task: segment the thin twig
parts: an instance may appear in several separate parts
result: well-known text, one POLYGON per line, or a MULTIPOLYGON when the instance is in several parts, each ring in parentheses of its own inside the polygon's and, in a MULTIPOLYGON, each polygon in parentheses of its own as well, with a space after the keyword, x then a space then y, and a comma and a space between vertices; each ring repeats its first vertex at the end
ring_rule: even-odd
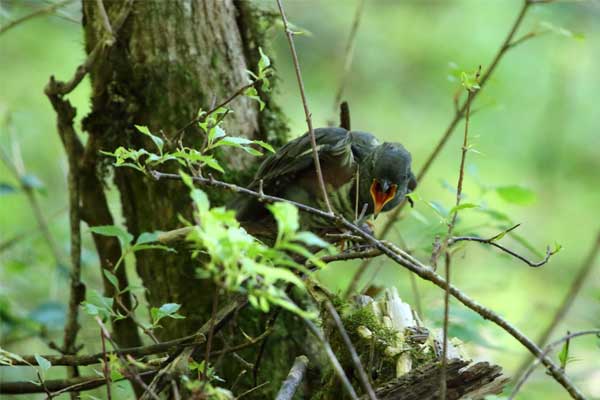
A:
POLYGON ((292 400, 292 399, 304 377, 309 361, 309 359, 304 355, 296 357, 292 367, 289 372, 287 377, 284 381, 276 396, 275 400, 292 400))
MULTIPOLYGON (((105 381, 104 377, 94 376, 81 377, 65 379, 49 380, 45 380, 42 387, 37 382, 29 381, 7 382, 0 382, 0 394, 14 395, 18 395, 36 393, 46 393, 49 398, 57 397, 61 394, 71 392, 80 392, 94 389, 104 385, 105 381)), ((153 375, 157 372, 155 370, 140 372, 140 375, 144 377, 153 375)), ((124 377, 119 379, 116 379, 112 382, 122 381, 127 378, 124 377)))
POLYGON ((218 310, 219 292, 219 287, 215 286, 213 295, 212 308, 207 341, 205 349, 204 365, 203 376, 203 382, 201 392, 203 392, 206 384, 209 382, 208 371, 210 359, 212 343, 214 334, 215 320, 216 314, 218 310))
POLYGON ((47 6, 34 11, 28 14, 13 21, 9 22, 0 28, 0 35, 11 29, 22 23, 36 17, 52 13, 58 9, 74 1, 75 0, 64 0, 57 3, 51 4, 47 6))
POLYGON ((239 400, 241 398, 258 390, 270 383, 270 381, 266 381, 246 391, 235 397, 235 400, 239 400))
MULTIPOLYGON (((554 315, 551 321, 538 338, 536 342, 540 346, 544 346, 552 333, 563 319, 568 312, 587 279, 595 264, 594 262, 600 251, 600 229, 592 246, 584 260, 578 272, 569 289, 554 315)), ((534 360, 530 354, 521 364, 514 376, 521 377, 524 373, 526 368, 534 360)))
MULTIPOLYGON (((442 352, 442 358, 440 372, 440 400, 446 400, 447 390, 447 366, 448 362, 447 358, 448 344, 449 309, 449 300, 450 296, 449 289, 444 290, 444 306, 443 329, 442 352)), ((444 252, 445 266, 445 278, 446 282, 450 282, 450 274, 451 258, 449 252, 444 252)))
POLYGON ((364 368, 347 332, 337 311, 330 301, 326 301, 325 305, 335 324, 350 354, 353 363, 358 372, 359 379, 364 390, 367 394, 370 400, 378 400, 370 383, 364 368))
MULTIPOLYGON (((551 351, 555 348, 562 343, 574 338, 581 336, 588 335, 597 335, 600 339, 600 329, 594 329, 592 330, 582 331, 569 334, 557 340, 546 346, 542 354, 544 357, 551 351)), ((535 369, 539 365, 541 361, 541 356, 534 361, 519 379, 515 385, 508 399, 508 400, 512 400, 535 369)))
MULTIPOLYGON (((460 203, 461 203, 464 178, 464 172, 467 152, 468 150, 468 139, 470 116, 470 111, 471 99, 476 90, 467 88, 468 95, 463 139, 456 194, 456 200, 454 209, 450 223, 448 225, 448 229, 446 237, 440 249, 432 255, 432 263, 435 269, 437 262, 437 257, 443 251, 445 258, 445 280, 448 285, 444 294, 444 310, 443 333, 442 360, 442 365, 440 373, 440 399, 445 400, 447 389, 447 357, 449 314, 449 299, 450 297, 449 290, 451 271, 450 272, 451 262, 451 256, 447 250, 449 241, 457 221, 460 203)), ((478 82, 481 69, 481 65, 475 77, 475 81, 478 82)))
POLYGON ((213 106, 210 110, 203 114, 193 119, 175 133, 174 137, 177 138, 177 141, 181 140, 185 131, 196 123, 203 122, 206 117, 210 115, 216 111, 220 108, 224 107, 241 95, 248 89, 254 86, 258 83, 262 81, 262 79, 257 79, 239 88, 232 94, 227 98, 218 104, 213 106))
POLYGON ((312 124, 311 114, 309 110, 307 101, 299 63, 292 35, 294 34, 289 28, 287 19, 282 4, 282 0, 276 0, 283 23, 285 32, 288 42, 292 57, 301 97, 307 124, 313 152, 313 159, 315 166, 317 176, 322 193, 327 209, 329 215, 333 215, 333 211, 328 196, 321 168, 314 130, 312 124))
POLYGON ((56 265, 63 265, 63 258, 50 231, 47 220, 43 213, 35 192, 33 188, 24 182, 25 171, 20 171, 18 167, 11 160, 0 146, 0 158, 10 172, 12 173, 19 184, 21 189, 25 194, 38 226, 53 257, 56 265))
MULTIPOLYGON (((81 219, 80 196, 80 182, 78 158, 75 152, 67 151, 68 167, 68 178, 70 237, 70 259, 71 267, 69 303, 67 317, 67 321, 64 328, 64 332, 62 350, 63 354, 74 354, 77 350, 76 346, 77 336, 80 326, 78 321, 79 307, 81 303, 85 298, 85 286, 81 279, 81 219)), ((65 149, 74 149, 78 140, 73 131, 66 129, 61 129, 59 133, 64 144, 65 149)), ((69 370, 70 377, 77 377, 79 373, 76 365, 69 370)), ((70 395, 74 399, 78 397, 77 393, 75 392, 70 395)))
POLYGON ((493 238, 486 239, 473 236, 460 236, 451 238, 448 242, 449 247, 459 242, 464 241, 470 241, 477 242, 489 245, 495 247, 512 256, 522 261, 531 267, 538 267, 542 266, 548 262, 551 256, 557 253, 557 250, 551 250, 550 247, 547 247, 545 257, 538 262, 532 261, 510 249, 493 241, 493 238))
POLYGON ((331 346, 320 330, 315 326, 313 322, 305 318, 304 320, 307 326, 310 331, 321 344, 324 348, 336 374, 341 381, 344 388, 349 395, 353 400, 358 400, 358 397, 351 383, 345 373, 340 363, 332 349, 331 346))
MULTIPOLYGON (((130 366, 130 364, 124 356, 118 353, 117 354, 123 366, 129 373, 129 378, 131 378, 144 389, 144 393, 149 395, 155 400, 160 400, 156 393, 153 392, 148 386, 141 378, 138 371, 136 371, 135 367, 130 366)), ((99 317, 95 317, 96 322, 97 322, 101 329, 103 336, 110 342, 114 349, 118 349, 117 345, 112 338, 101 319, 99 317)))
POLYGON ((111 392, 111 388, 110 384, 111 380, 110 367, 106 351, 106 339, 102 329, 102 327, 100 327, 101 344, 102 348, 103 360, 103 372, 106 382, 107 400, 111 400, 112 397, 111 392))
MULTIPOLYGON (((323 218, 362 237, 368 243, 379 250, 394 262, 408 269, 420 277, 433 283, 443 289, 449 288, 450 294, 467 307, 489 320, 493 322, 516 339, 534 355, 539 356, 542 352, 535 343, 502 317, 493 311, 481 305, 454 286, 449 284, 441 277, 435 273, 431 267, 424 264, 403 250, 388 242, 379 240, 339 215, 333 214, 296 202, 282 198, 269 195, 262 195, 263 202, 286 202, 294 205, 300 210, 323 218)), ((554 379, 564 387, 574 399, 584 399, 584 397, 569 379, 551 359, 544 357, 543 362, 554 379)), ((191 179, 201 184, 212 187, 218 187, 257 198, 261 195, 253 190, 225 182, 196 176, 191 179)), ((164 173, 156 171, 151 171, 151 175, 156 179, 170 179, 181 180, 180 175, 164 173)))
POLYGON ((96 1, 99 11, 104 28, 109 36, 110 39, 111 37, 114 41, 114 36, 113 32, 108 15, 104 6, 103 0, 96 0, 96 1))
MULTIPOLYGON (((531 1, 524 0, 522 6, 505 39, 499 48, 490 65, 483 74, 479 83, 480 89, 464 102, 462 106, 457 109, 452 119, 434 148, 417 174, 417 182, 421 183, 433 163, 437 158, 458 124, 464 116, 466 110, 485 86, 505 54, 512 48, 511 44, 516 33, 523 21, 528 10, 531 5, 531 1)), ((379 237, 383 239, 387 236, 397 219, 406 203, 407 202, 403 202, 391 212, 386 222, 379 235, 379 237)), ((366 260, 361 267, 362 268, 369 264, 371 260, 366 260)))
MULTIPOLYGON (((359 0, 354 16, 347 42, 344 51, 344 63, 339 85, 334 98, 334 103, 333 107, 335 113, 341 100, 343 92, 347 83, 353 59, 356 36, 364 10, 365 0, 359 0)), ((350 130, 349 126, 347 129, 350 130)))
MULTIPOLYGON (((193 343, 184 348, 179 354, 172 354, 169 362, 155 376, 149 386, 149 390, 144 393, 141 398, 142 400, 149 399, 149 392, 159 394, 173 377, 180 375, 179 369, 181 365, 187 365, 187 362, 197 346, 193 343)), ((219 331, 222 327, 231 317, 238 310, 244 307, 248 304, 247 298, 241 296, 237 296, 217 311, 214 320, 205 322, 198 330, 196 334, 204 338, 208 333, 212 324, 214 334, 219 331)))

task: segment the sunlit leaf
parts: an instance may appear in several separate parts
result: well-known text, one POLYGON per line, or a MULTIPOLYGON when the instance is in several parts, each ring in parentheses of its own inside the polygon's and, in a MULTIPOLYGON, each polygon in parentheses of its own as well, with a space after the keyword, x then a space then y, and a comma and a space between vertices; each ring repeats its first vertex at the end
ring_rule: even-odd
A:
POLYGON ((534 192, 528 189, 521 186, 514 185, 505 186, 497 187, 496 190, 497 194, 505 201, 511 203, 521 205, 527 205, 532 203, 536 201, 536 196, 534 192))
POLYGON ((146 126, 134 125, 137 130, 141 133, 151 138, 151 139, 159 150, 160 154, 162 154, 164 145, 164 141, 159 137, 152 134, 148 128, 146 126))
POLYGON ((105 236, 117 237, 120 241, 123 246, 128 245, 133 239, 133 235, 118 226, 114 225, 106 225, 102 226, 98 226, 90 227, 90 231, 97 234, 105 236))
POLYGON ((52 365, 51 362, 42 356, 38 354, 34 354, 34 357, 38 365, 44 372, 50 369, 52 365))

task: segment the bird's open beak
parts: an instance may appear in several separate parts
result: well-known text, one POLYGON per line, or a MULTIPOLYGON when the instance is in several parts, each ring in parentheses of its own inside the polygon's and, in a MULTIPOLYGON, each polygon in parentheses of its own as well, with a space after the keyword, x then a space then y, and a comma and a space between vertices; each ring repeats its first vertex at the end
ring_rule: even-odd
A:
POLYGON ((374 219, 379 214, 387 202, 388 202, 394 198, 397 190, 397 185, 394 184, 390 186, 387 183, 381 184, 376 180, 373 181, 370 188, 370 193, 372 197, 374 206, 374 219))

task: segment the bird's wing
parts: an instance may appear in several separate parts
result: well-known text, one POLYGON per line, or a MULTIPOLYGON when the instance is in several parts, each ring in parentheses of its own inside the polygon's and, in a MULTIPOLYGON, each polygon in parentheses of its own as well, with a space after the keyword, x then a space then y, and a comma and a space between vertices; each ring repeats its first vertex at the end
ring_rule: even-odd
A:
MULTIPOLYGON (((257 187, 262 179, 265 192, 275 194, 279 193, 281 188, 285 188, 289 184, 308 174, 314 175, 314 162, 310 137, 307 133, 286 144, 275 153, 267 158, 260 166, 251 187, 257 187)), ((319 158, 322 165, 324 179, 326 183, 336 187, 338 186, 335 181, 342 177, 353 174, 356 168, 351 146, 352 138, 344 128, 320 128, 314 130, 319 158)))

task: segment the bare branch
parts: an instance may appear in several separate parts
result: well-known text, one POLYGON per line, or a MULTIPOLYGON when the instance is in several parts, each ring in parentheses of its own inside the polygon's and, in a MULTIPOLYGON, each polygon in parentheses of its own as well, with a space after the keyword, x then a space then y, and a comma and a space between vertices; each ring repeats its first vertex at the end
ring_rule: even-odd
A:
POLYGON ((349 395, 353 400, 358 400, 358 397, 356 393, 331 347, 331 346, 321 331, 315 326, 313 322, 305 318, 304 320, 307 326, 310 331, 321 344, 323 346, 336 374, 341 381, 344 388, 349 395))
MULTIPOLYGON (((205 342, 206 338, 204 333, 196 333, 191 335, 165 342, 145 346, 141 346, 130 348, 122 348, 106 352, 109 356, 113 354, 116 355, 130 356, 135 358, 164 353, 194 344, 197 345, 205 342)), ((77 355, 65 355, 61 356, 49 355, 42 356, 54 366, 73 366, 75 365, 82 366, 98 364, 103 357, 103 352, 93 354, 76 356, 77 355)), ((37 361, 33 355, 21 356, 24 362, 14 360, 12 364, 16 366, 37 365, 37 361)))
MULTIPOLYGON (((575 299, 581 290, 595 264, 594 262, 600 252, 600 230, 599 230, 594 242, 583 262, 567 293, 555 313, 553 318, 537 340, 538 346, 544 346, 552 333, 567 314, 575 299)), ((514 377, 521 377, 524 373, 528 365, 533 361, 533 357, 529 354, 517 370, 514 377)))
POLYGON ((96 0, 96 1, 104 28, 110 39, 114 40, 114 36, 113 32, 108 15, 104 6, 103 0, 96 0))
POLYGON ((220 108, 224 107, 240 96, 248 89, 254 86, 261 81, 261 79, 257 79, 243 86, 238 89, 232 94, 227 98, 218 104, 212 106, 210 110, 203 114, 193 119, 175 133, 174 137, 179 139, 176 140, 181 140, 183 136, 185 131, 196 123, 203 122, 206 116, 210 115, 216 111, 220 108))
POLYGON ((350 354, 353 363, 358 372, 359 379, 362 385, 370 400, 377 400, 375 393, 369 381, 368 377, 357 353, 343 325, 343 323, 337 311, 330 301, 326 301, 325 305, 335 324, 350 354))
POLYGON ((59 2, 52 4, 34 11, 31 13, 17 19, 6 24, 0 28, 0 34, 4 33, 10 29, 15 27, 20 24, 29 20, 36 17, 41 16, 52 13, 62 7, 74 1, 75 0, 64 0, 59 2))
POLYGON ((46 96, 59 95, 64 95, 69 93, 75 89, 89 71, 98 58, 114 43, 114 39, 113 35, 117 33, 120 29, 129 15, 134 0, 125 0, 120 13, 116 18, 112 26, 112 32, 108 33, 106 40, 100 40, 94 48, 89 54, 84 63, 78 66, 72 78, 68 82, 63 82, 55 80, 54 76, 50 76, 50 80, 45 89, 46 96))
MULTIPOLYGON (((359 0, 354 16, 347 42, 344 51, 344 59, 343 72, 342 72, 338 88, 335 95, 333 108, 336 110, 341 100, 343 92, 347 83, 353 59, 356 36, 364 10, 365 0, 359 0)), ((348 130, 350 130, 349 123, 348 125, 348 130)))
POLYGON ((564 342, 568 341, 573 338, 586 335, 597 335, 600 339, 600 329, 593 329, 595 330, 590 330, 572 333, 569 334, 557 340, 546 346, 541 356, 536 359, 529 367, 525 372, 519 379, 515 385, 508 399, 513 400, 516 395, 525 382, 529 377, 537 366, 540 364, 542 356, 545 356, 556 347, 564 342))
POLYGON ((494 238, 490 238, 486 239, 472 236, 461 236, 457 237, 454 237, 449 240, 448 245, 449 247, 459 242, 464 241, 470 241, 482 243, 495 247, 512 256, 522 261, 531 267, 538 267, 542 266, 547 263, 552 255, 556 254, 557 250, 552 251, 548 246, 546 250, 546 254, 542 260, 536 262, 532 261, 508 248, 495 242, 494 238))
MULTIPOLYGON (((136 369, 136 367, 130 365, 130 364, 124 356, 118 353, 117 354, 123 366, 129 374, 128 378, 132 379, 144 389, 146 395, 147 394, 155 400, 160 400, 158 396, 151 390, 141 378, 140 373, 136 369)), ((96 322, 99 324, 103 337, 110 341, 114 349, 118 349, 117 345, 111 337, 108 331, 102 321, 99 317, 95 317, 96 322)))
POLYGON ((289 28, 287 19, 282 4, 282 0, 277 0, 277 4, 281 15, 284 27, 291 53, 294 65, 305 115, 312 146, 313 154, 313 159, 315 166, 317 176, 322 193, 329 215, 333 215, 333 210, 330 203, 323 177, 314 131, 312 124, 311 114, 309 110, 302 78, 298 59, 292 35, 294 34, 289 28))
MULTIPOLYGON (((0 382, 0 394, 13 395, 35 393, 47 393, 50 398, 57 396, 63 393, 72 392, 78 392, 90 390, 103 386, 106 382, 104 377, 94 376, 87 376, 67 379, 47 380, 44 381, 44 386, 41 386, 35 382, 30 381, 14 382, 0 382)), ((147 377, 151 377, 157 372, 153 370, 149 371, 139 372, 140 376, 147 377)), ((114 381, 121 381, 127 378, 122 378, 114 381)))
MULTIPOLYGON (((448 289, 451 295, 467 307, 479 314, 484 318, 493 322, 516 339, 533 354, 539 357, 541 353, 540 349, 535 343, 502 317, 490 309, 478 303, 453 285, 449 284, 430 267, 424 264, 403 250, 389 242, 378 240, 374 236, 338 215, 333 214, 293 201, 269 195, 261 195, 257 192, 249 189, 221 181, 195 176, 193 180, 206 186, 223 188, 254 197, 260 197, 263 201, 272 203, 280 201, 295 205, 299 210, 319 216, 334 223, 343 228, 361 237, 396 263, 408 269, 420 277, 433 283, 444 290, 448 289)), ((542 361, 554 379, 562 385, 574 399, 585 399, 581 393, 559 367, 550 359, 544 356, 542 361)), ((151 171, 152 176, 156 179, 172 179, 181 180, 180 175, 151 171)))
POLYGON ((102 327, 100 327, 100 332, 102 349, 103 357, 103 372, 106 383, 107 399, 110 400, 112 398, 110 382, 111 382, 110 367, 107 355, 106 348, 106 338, 103 331, 102 327))
MULTIPOLYGON (((440 377, 440 399, 445 400, 447 392, 447 369, 448 331, 450 306, 449 301, 450 295, 449 291, 451 271, 450 272, 451 262, 451 257, 447 249, 449 240, 457 221, 460 203, 461 203, 464 177, 464 171, 468 146, 468 140, 471 98, 475 94, 477 89, 466 88, 468 95, 466 104, 467 104, 463 139, 456 194, 456 200, 454 210, 451 221, 448 225, 448 231, 445 239, 441 247, 435 250, 432 256, 432 263, 435 269, 437 262, 437 258, 443 251, 445 258, 445 279, 447 286, 444 295, 444 310, 443 333, 442 358, 442 363, 440 377)), ((480 65, 474 80, 478 83, 481 69, 480 65)))
POLYGON ((296 357, 296 358, 291 369, 290 370, 288 375, 277 394, 275 400, 292 400, 292 399, 304 377, 309 361, 307 357, 303 355, 296 357))

